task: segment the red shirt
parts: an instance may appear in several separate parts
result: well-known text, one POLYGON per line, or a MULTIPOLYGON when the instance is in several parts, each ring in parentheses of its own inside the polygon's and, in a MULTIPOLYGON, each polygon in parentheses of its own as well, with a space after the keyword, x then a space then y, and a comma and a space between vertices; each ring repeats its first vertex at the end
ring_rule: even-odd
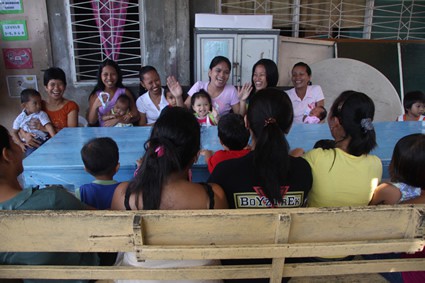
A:
POLYGON ((244 156, 250 152, 250 149, 244 149, 240 150, 220 150, 215 152, 213 156, 208 160, 208 169, 211 174, 212 172, 217 165, 218 164, 223 161, 230 159, 239 158, 244 156))

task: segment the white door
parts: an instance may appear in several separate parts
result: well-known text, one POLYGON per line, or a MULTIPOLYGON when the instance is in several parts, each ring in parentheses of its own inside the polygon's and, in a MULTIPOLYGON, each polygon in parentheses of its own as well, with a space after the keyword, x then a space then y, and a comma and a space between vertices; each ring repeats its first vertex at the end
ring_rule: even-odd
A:
MULTIPOLYGON (((212 59, 216 56, 224 56, 228 58, 232 64, 232 68, 235 61, 235 47, 236 35, 226 34, 198 34, 196 39, 197 41, 196 63, 195 70, 196 75, 195 79, 198 81, 209 81, 208 73, 210 64, 212 59)), ((228 83, 229 84, 233 84, 232 77, 232 69, 228 83)))
POLYGON ((278 40, 279 36, 271 34, 270 35, 248 34, 242 34, 238 36, 237 59, 239 66, 235 71, 234 78, 234 85, 239 85, 243 84, 247 82, 251 82, 252 68, 257 61, 261 59, 271 59, 277 64, 277 60, 278 40))

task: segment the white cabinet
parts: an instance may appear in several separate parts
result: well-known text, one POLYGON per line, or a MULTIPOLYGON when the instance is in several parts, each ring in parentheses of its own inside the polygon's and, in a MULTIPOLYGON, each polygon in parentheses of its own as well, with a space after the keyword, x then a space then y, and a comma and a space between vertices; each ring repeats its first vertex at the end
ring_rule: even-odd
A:
POLYGON ((273 60, 277 65, 278 54, 279 30, 270 29, 266 30, 220 29, 195 29, 195 58, 194 62, 195 76, 195 81, 209 81, 208 74, 210 62, 214 57, 219 55, 227 57, 232 64, 231 77, 228 82, 229 84, 238 85, 251 81, 252 67, 259 59, 265 58, 273 60))

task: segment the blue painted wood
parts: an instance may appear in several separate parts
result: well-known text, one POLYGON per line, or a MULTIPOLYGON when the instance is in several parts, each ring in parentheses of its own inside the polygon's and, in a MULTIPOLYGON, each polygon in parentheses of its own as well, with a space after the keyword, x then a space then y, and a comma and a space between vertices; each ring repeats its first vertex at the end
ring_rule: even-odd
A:
MULTIPOLYGON (((92 176, 85 172, 80 153, 81 148, 85 142, 94 137, 111 137, 117 142, 120 153, 120 170, 114 178, 119 181, 130 180, 136 167, 135 161, 143 155, 144 151, 143 146, 150 134, 151 127, 105 128, 95 128, 86 127, 82 128, 65 128, 24 160, 24 176, 26 185, 62 184, 71 190, 93 180, 92 176)), ((388 167, 395 143, 402 137, 412 133, 425 133, 425 123, 419 122, 375 122, 378 146, 372 153, 380 157, 384 166, 384 178, 388 178, 388 167)), ((301 147, 307 150, 311 149, 316 141, 320 139, 330 139, 331 135, 327 124, 313 125, 295 124, 287 137, 291 148, 301 147)), ((221 148, 217 135, 217 127, 203 127, 201 131, 201 140, 202 148, 217 150, 221 148)), ((205 161, 201 155, 192 169, 194 181, 204 181, 209 176, 206 166, 205 161)))

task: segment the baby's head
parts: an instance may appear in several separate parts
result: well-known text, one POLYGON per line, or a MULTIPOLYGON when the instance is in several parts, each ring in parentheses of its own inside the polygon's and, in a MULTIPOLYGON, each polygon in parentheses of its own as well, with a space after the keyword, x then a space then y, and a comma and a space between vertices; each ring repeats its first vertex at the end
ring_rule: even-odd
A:
POLYGON ((22 91, 20 95, 21 99, 21 104, 27 114, 27 115, 40 112, 41 111, 41 107, 42 101, 40 93, 37 90, 33 89, 26 89, 22 91))
POLYGON ((314 116, 320 119, 320 121, 322 121, 326 118, 327 114, 327 113, 326 109, 322 106, 317 106, 311 110, 309 115, 312 116, 314 116))
POLYGON ((174 107, 178 106, 177 105, 177 102, 175 96, 173 96, 173 95, 168 87, 165 87, 164 90, 165 99, 166 99, 169 105, 169 106, 174 107))
POLYGON ((425 134, 417 133, 402 137, 395 145, 389 168, 391 179, 394 182, 401 182, 413 186, 425 189, 425 134))
POLYGON ((81 155, 86 171, 90 174, 95 177, 104 176, 109 176, 111 179, 119 169, 119 150, 117 145, 115 141, 109 137, 93 138, 85 144, 81 150, 81 155))
POLYGON ((193 94, 191 98, 191 105, 194 112, 201 118, 202 118, 206 117, 209 112, 211 111, 211 107, 212 103, 211 98, 207 92, 203 89, 201 89, 201 90, 193 94))
POLYGON ((419 117, 419 116, 424 114, 425 108, 425 95, 422 91, 418 91, 407 92, 403 100, 403 104, 405 111, 406 114, 409 114, 415 117, 419 117))
POLYGON ((119 96, 113 109, 115 115, 120 116, 122 116, 128 113, 130 106, 130 98, 126 95, 123 95, 119 96))
POLYGON ((221 117, 218 123, 218 136, 222 144, 230 150, 241 150, 246 147, 249 139, 250 134, 248 129, 245 126, 244 120, 242 116, 238 114, 233 113, 229 113, 221 117))

